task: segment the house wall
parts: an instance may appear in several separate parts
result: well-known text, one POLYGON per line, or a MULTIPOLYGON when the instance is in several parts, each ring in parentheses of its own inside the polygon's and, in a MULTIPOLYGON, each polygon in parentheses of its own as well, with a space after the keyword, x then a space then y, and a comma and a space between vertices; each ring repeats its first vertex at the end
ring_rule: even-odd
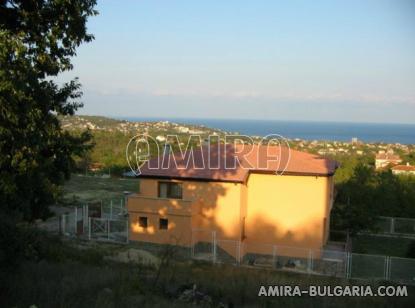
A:
MULTIPOLYGON (((321 249, 328 239, 333 187, 333 177, 300 176, 259 174, 252 173, 249 177, 247 184, 235 183, 188 181, 175 181, 182 183, 183 191, 183 200, 158 198, 158 180, 142 178, 140 185, 141 193, 128 197, 128 208, 130 215, 130 240, 160 243, 169 243, 190 246, 193 241, 212 241, 212 230, 216 230, 217 239, 244 240, 243 250, 245 254, 250 252, 272 254, 272 245, 321 249), (167 218, 169 222, 169 230, 159 230, 159 218, 167 218), (148 227, 144 229, 138 226, 138 216, 148 217, 148 227), (267 246, 263 244, 273 244, 267 246)), ((287 254, 306 254, 305 250, 287 248, 287 254)), ((223 247, 228 253, 235 256, 237 247, 232 246, 223 247)))
MULTIPOLYGON (((160 243, 166 243, 182 245, 188 245, 191 239, 189 231, 191 228, 191 203, 185 200, 159 199, 150 194, 137 194, 128 197, 127 208, 128 206, 130 228, 129 233, 130 240, 160 243), (161 230, 159 227, 159 218, 169 219, 168 230, 161 230), (147 217, 148 225, 146 229, 139 226, 138 221, 139 217, 147 217)), ((141 184, 143 189, 151 188, 148 182, 144 181, 141 184)))
MULTIPOLYGON (((333 177, 300 176, 259 174, 252 173, 249 177, 247 184, 248 194, 246 229, 246 239, 245 252, 252 249, 261 250, 259 243, 266 243, 279 245, 321 249, 328 239, 330 210, 331 206, 333 177)), ((263 246, 265 250, 270 249, 263 246)))
POLYGON ((154 242, 159 243, 176 243, 187 246, 191 244, 191 230, 196 229, 201 231, 193 232, 194 240, 212 241, 212 230, 216 230, 216 238, 239 240, 241 235, 240 223, 241 219, 241 198, 243 194, 243 184, 235 183, 188 181, 173 181, 182 183, 183 195, 183 200, 158 198, 158 184, 159 180, 142 178, 140 182, 140 194, 129 196, 127 205, 130 216, 130 240, 154 242), (167 218, 169 222, 169 230, 160 230, 158 224, 159 218, 167 218), (146 229, 138 227, 138 220, 140 216, 148 217, 148 226, 146 229))
POLYGON ((392 169, 392 173, 395 174, 415 174, 415 171, 398 170, 396 170, 392 169))
POLYGON ((402 162, 402 160, 396 159, 375 159, 375 168, 377 169, 389 166, 390 165, 394 165, 398 164, 402 162))

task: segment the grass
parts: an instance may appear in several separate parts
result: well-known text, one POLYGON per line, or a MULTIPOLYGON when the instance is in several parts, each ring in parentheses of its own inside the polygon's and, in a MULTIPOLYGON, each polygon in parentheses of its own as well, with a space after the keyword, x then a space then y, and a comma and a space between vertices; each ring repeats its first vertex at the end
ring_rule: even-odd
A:
POLYGON ((257 297, 260 285, 297 285, 304 287, 311 285, 345 285, 350 284, 379 286, 380 282, 355 281, 333 278, 231 266, 232 265, 216 265, 200 262, 172 262, 164 264, 159 272, 159 268, 133 264, 124 264, 107 261, 102 256, 118 250, 116 245, 81 246, 76 243, 57 243, 55 239, 53 244, 60 248, 38 262, 28 261, 21 264, 19 268, 13 272, 2 273, 0 307, 28 307, 32 304, 41 307, 196 307, 192 304, 179 299, 182 290, 196 285, 197 289, 211 298, 211 302, 200 302, 196 306, 209 307, 219 307, 220 303, 227 307, 272 307, 277 306, 294 307, 303 306, 312 307, 351 306, 357 307, 378 306, 409 306, 415 299, 415 287, 409 287, 407 298, 354 297, 335 298, 331 297, 257 297))
MULTIPOLYGON (((42 248, 36 259, 23 262, 14 270, 3 270, 0 274, 0 307, 28 307, 32 305, 39 307, 198 307, 270 307, 278 306, 291 307, 344 307, 348 306, 359 307, 375 306, 386 307, 391 306, 410 307, 415 300, 415 286, 408 286, 408 297, 312 297, 305 296, 297 297, 257 297, 260 285, 287 285, 305 288, 310 285, 334 286, 339 285, 370 285, 376 287, 386 283, 363 280, 349 280, 337 278, 277 271, 256 269, 248 267, 237 267, 230 265, 213 265, 209 263, 170 258, 160 266, 151 266, 133 263, 118 263, 104 257, 124 251, 127 247, 113 244, 63 240, 43 234, 38 241, 42 248), (196 285, 198 290, 209 297, 210 301, 191 303, 180 299, 183 290, 191 288, 196 285)), ((162 258, 164 251, 154 252, 155 257, 162 258)))
MULTIPOLYGON (((287 307, 310 306, 347 306, 352 305, 356 307, 375 306, 408 305, 415 299, 413 295, 409 298, 331 298, 327 297, 315 298, 305 297, 257 298, 260 285, 299 285, 306 286, 312 284, 322 285, 345 284, 341 282, 296 275, 286 275, 279 273, 221 266, 202 265, 178 266, 174 269, 170 267, 163 272, 156 286, 153 285, 154 271, 136 266, 124 266, 114 265, 101 267, 68 262, 62 263, 41 262, 23 264, 19 272, 7 281, 10 292, 3 306, 28 307, 33 304, 40 307, 190 307, 190 303, 180 302, 178 290, 196 284, 203 293, 209 295, 213 300, 213 304, 204 306, 216 307, 222 302, 229 307, 269 307, 277 305, 283 305, 287 307)), ((414 294, 415 289, 410 289, 408 294, 414 294)))
MULTIPOLYGON (((409 287, 407 298, 379 297, 278 297, 266 298, 257 296, 260 285, 298 285, 302 286, 315 285, 340 285, 357 284, 377 286, 383 282, 365 280, 355 281, 337 278, 224 265, 216 265, 200 262, 190 261, 186 258, 179 258, 166 263, 161 267, 118 263, 104 258, 126 250, 128 246, 121 246, 99 243, 63 242, 57 238, 40 240, 47 251, 40 259, 26 261, 13 271, 0 272, 0 307, 28 307, 33 304, 40 307, 195 307, 194 304, 181 301, 179 297, 183 289, 197 285, 197 289, 206 294, 213 300, 211 304, 204 303, 205 307, 218 307, 221 302, 226 307, 272 307, 276 306, 293 307, 303 306, 312 307, 352 306, 357 307, 377 306, 384 307, 393 306, 410 307, 415 300, 415 286, 409 287)), ((73 175, 64 188, 64 199, 66 203, 77 202, 89 202, 123 197, 123 191, 137 191, 140 187, 137 179, 102 178, 73 175)), ((360 235, 353 240, 353 252, 375 254, 405 256, 411 240, 360 235)), ((145 249, 159 259, 163 251, 145 249)), ((365 260, 361 260, 362 271, 369 267, 365 260)))
POLYGON ((408 253, 410 246, 415 244, 415 240, 406 238, 389 237, 385 236, 362 235, 358 235, 353 237, 352 244, 353 252, 355 253, 370 254, 392 256, 399 257, 408 257, 408 253))
POLYGON ((90 202, 96 202, 107 199, 119 199, 124 197, 123 191, 137 192, 139 188, 139 179, 109 178, 96 177, 77 175, 73 174, 70 180, 65 183, 64 188, 63 203, 69 205, 90 202))
POLYGON ((15 268, 0 269, 0 307, 29 307, 33 304, 37 307, 209 307, 272 307, 276 306, 293 307, 344 307, 348 306, 359 307, 375 306, 384 307, 394 306, 409 307, 415 300, 415 286, 408 286, 408 297, 257 297, 261 285, 270 286, 279 285, 299 286, 303 289, 310 285, 326 286, 369 285, 375 288, 386 283, 381 281, 354 280, 253 268, 193 261, 175 258, 176 252, 163 259, 172 246, 165 250, 153 251, 154 257, 161 259, 161 266, 114 262, 105 257, 115 255, 126 250, 127 246, 104 243, 85 242, 78 240, 63 240, 58 237, 48 235, 42 231, 36 243, 40 246, 35 254, 36 258, 28 259, 15 268), (184 290, 195 286, 201 292, 209 297, 209 301, 188 302, 179 299, 184 290))
POLYGON ((125 267, 110 267, 86 265, 72 262, 55 263, 51 262, 41 262, 37 263, 29 262, 21 265, 19 271, 12 276, 3 276, 7 281, 8 285, 6 297, 1 300, 3 307, 28 307, 32 305, 39 307, 168 307, 182 307, 184 303, 171 303, 169 299, 147 289, 141 277, 142 272, 136 268, 131 270, 125 267))

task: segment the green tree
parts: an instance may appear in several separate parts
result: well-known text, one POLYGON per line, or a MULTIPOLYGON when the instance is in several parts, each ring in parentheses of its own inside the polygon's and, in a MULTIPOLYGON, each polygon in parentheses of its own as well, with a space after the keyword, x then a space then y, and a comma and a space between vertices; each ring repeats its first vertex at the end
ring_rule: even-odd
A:
POLYGON ((332 227, 336 230, 348 230, 352 235, 362 230, 367 230, 373 228, 378 214, 375 201, 376 197, 377 178, 376 173, 372 167, 360 163, 355 168, 353 174, 349 180, 337 186, 337 192, 336 199, 332 213, 332 227))
POLYGON ((46 216, 48 212, 48 206, 55 201, 59 191, 59 187, 69 175, 74 163, 74 156, 81 155, 87 150, 90 134, 86 132, 76 136, 62 130, 57 115, 72 115, 82 105, 79 100, 81 96, 80 85, 77 78, 61 85, 56 81, 56 77, 61 73, 72 69, 71 58, 76 55, 76 49, 81 43, 91 41, 94 37, 87 32, 86 23, 89 17, 97 14, 94 8, 96 0, 0 0, 0 205, 2 217, 29 220, 46 216))
POLYGON ((389 170, 377 172, 374 168, 366 164, 360 162, 352 170, 352 174, 350 178, 336 185, 337 194, 332 214, 332 228, 338 230, 348 230, 352 233, 372 229, 376 231, 377 216, 408 217, 415 218, 415 176, 407 175, 395 175, 389 170))

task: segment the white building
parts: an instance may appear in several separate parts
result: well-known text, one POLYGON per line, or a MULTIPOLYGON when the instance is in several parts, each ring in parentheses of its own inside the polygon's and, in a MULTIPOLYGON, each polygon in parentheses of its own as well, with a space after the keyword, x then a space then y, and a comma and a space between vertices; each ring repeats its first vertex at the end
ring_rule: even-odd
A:
POLYGON ((393 174, 415 174, 415 166, 411 166, 408 162, 406 165, 398 165, 391 168, 393 174))
POLYGON ((402 162, 401 158, 397 155, 389 153, 378 153, 377 155, 376 153, 375 163, 376 169, 378 169, 386 167, 389 165, 397 165, 402 162))

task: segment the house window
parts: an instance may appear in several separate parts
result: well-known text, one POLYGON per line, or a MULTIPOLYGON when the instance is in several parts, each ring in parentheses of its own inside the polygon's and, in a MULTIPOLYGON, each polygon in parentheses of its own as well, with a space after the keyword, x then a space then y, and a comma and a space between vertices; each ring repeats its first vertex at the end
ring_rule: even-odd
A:
POLYGON ((139 227, 146 228, 147 228, 148 224, 148 220, 147 217, 139 217, 138 221, 139 227))
POLYGON ((182 188, 181 183, 169 182, 159 182, 158 193, 159 198, 167 198, 178 199, 182 199, 182 188))
POLYGON ((168 228, 168 219, 160 218, 159 221, 159 229, 162 230, 167 230, 168 228))

